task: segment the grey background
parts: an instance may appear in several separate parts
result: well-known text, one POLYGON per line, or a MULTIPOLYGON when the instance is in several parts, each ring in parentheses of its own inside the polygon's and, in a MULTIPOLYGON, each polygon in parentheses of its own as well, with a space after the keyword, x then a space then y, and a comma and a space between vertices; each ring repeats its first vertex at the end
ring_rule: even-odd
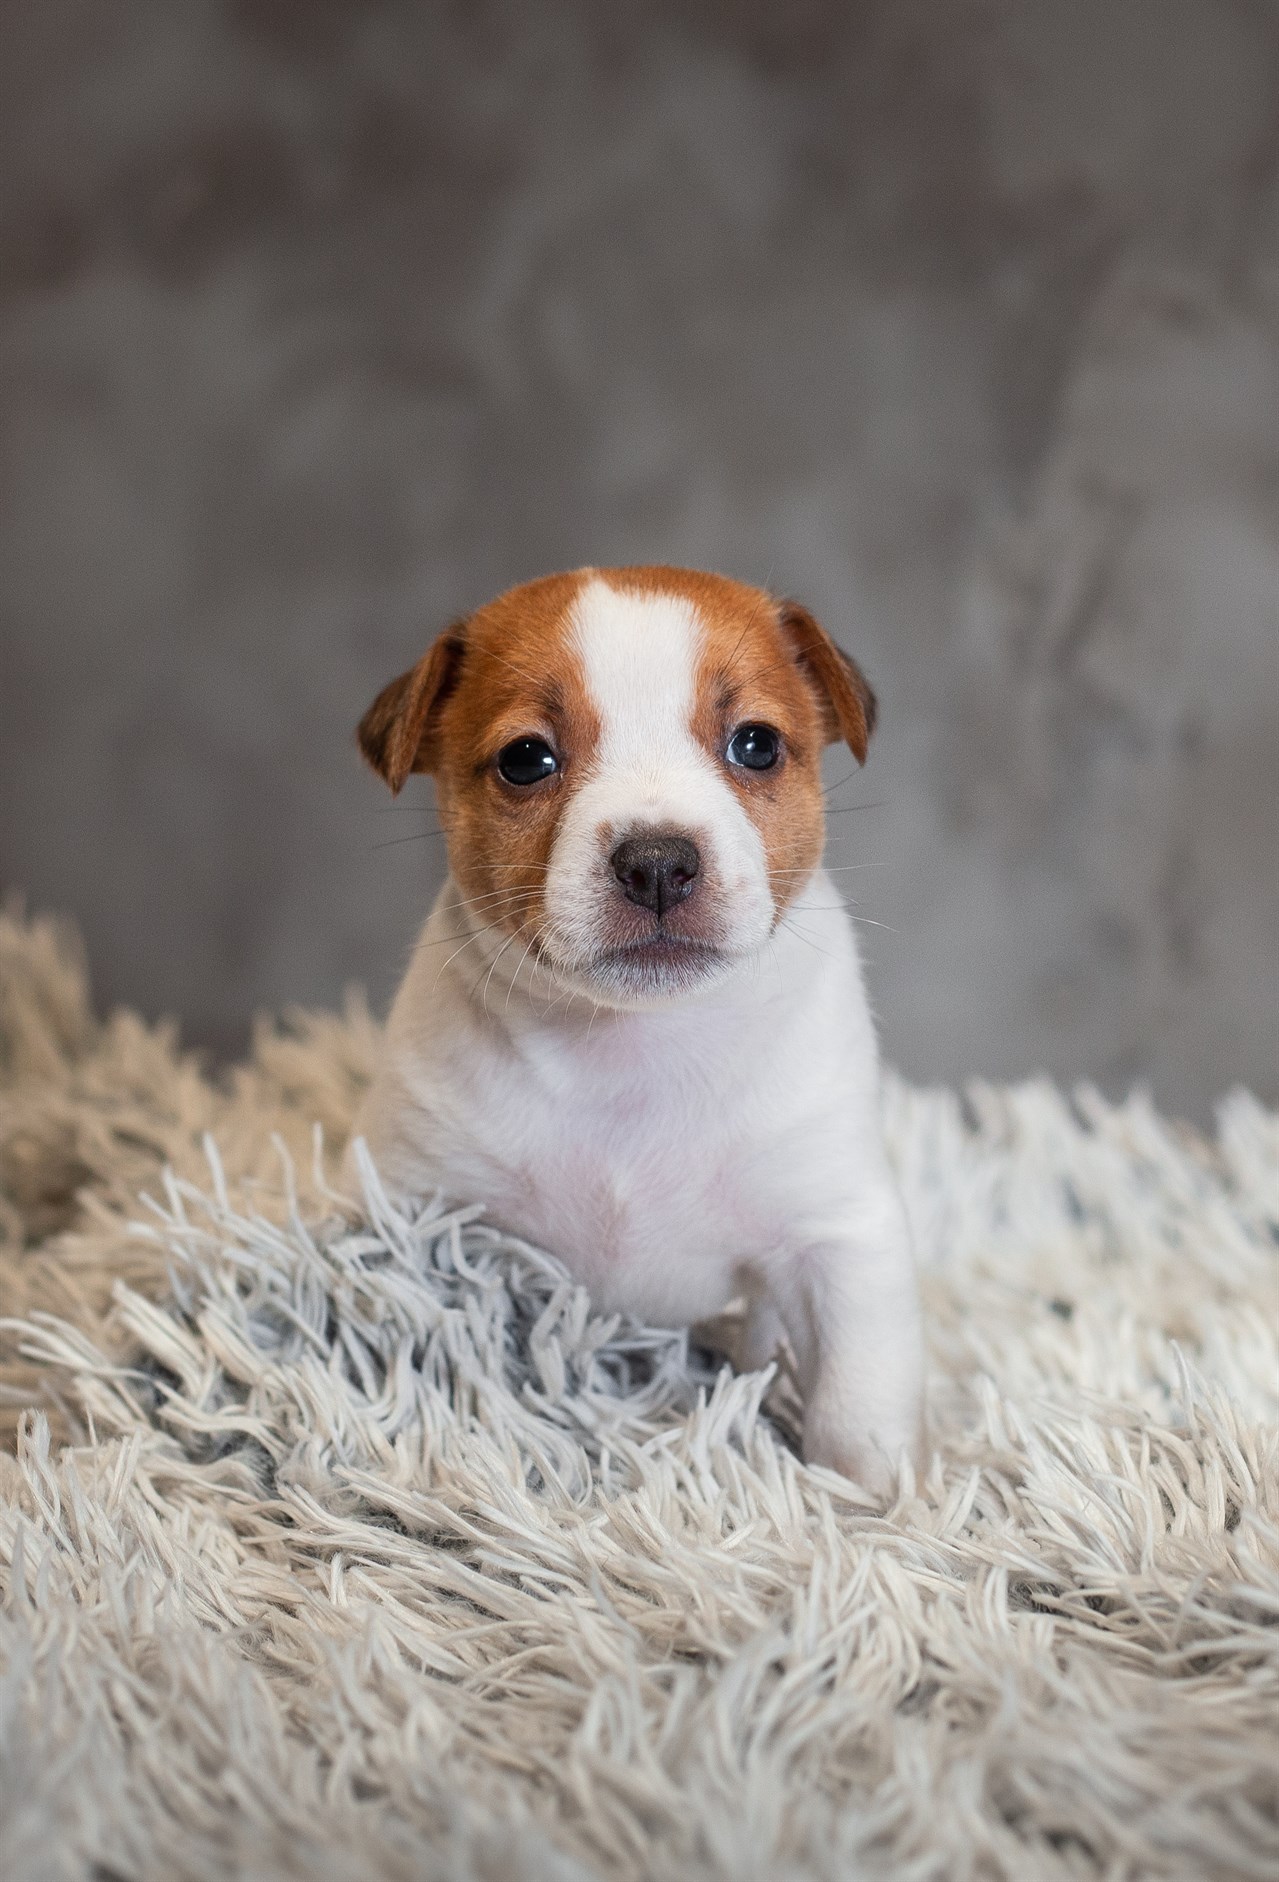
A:
POLYGON ((101 998, 180 1014, 187 1038, 233 1052, 256 1006, 333 1001, 353 978, 386 1000, 439 866, 427 806, 387 812, 350 739, 367 698, 449 618, 515 580, 581 561, 670 560, 717 567, 802 596, 866 664, 885 707, 870 768, 831 801, 881 806, 834 818, 836 861, 879 864, 852 874, 890 1055, 911 1074, 1149 1078, 1163 1102, 1197 1116, 1236 1078, 1279 1097, 1274 815, 1279 708, 1279 13, 1261 0, 1048 0, 955 4, 343 4, 341 0, 43 0, 4 7, 0 92, 0 590, 0 881, 82 922, 101 998))

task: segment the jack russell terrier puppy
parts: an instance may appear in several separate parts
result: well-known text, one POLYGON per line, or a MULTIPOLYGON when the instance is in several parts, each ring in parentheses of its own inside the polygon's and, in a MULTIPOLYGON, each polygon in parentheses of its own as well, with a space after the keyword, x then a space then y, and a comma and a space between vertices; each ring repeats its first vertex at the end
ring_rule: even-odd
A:
POLYGON ((887 1495, 903 1455, 921 1461, 921 1328, 911 1241, 880 1133, 876 1040, 849 918, 821 864, 824 838, 821 749, 838 737, 864 762, 877 707, 865 677, 803 608, 723 577, 659 566, 555 574, 509 591, 448 631, 369 707, 357 734, 365 757, 396 793, 412 771, 433 774, 451 868, 392 1008, 382 1061, 355 1125, 393 1194, 482 1202, 493 1221, 557 1254, 598 1306, 661 1324, 693 1324, 746 1297, 745 1365, 762 1368, 788 1336, 804 1401, 803 1454, 887 1495))

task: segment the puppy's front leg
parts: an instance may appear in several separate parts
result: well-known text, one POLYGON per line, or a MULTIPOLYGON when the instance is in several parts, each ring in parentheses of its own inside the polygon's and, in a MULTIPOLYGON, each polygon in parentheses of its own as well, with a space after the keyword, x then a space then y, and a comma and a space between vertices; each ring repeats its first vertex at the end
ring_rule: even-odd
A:
POLYGON ((919 1470, 923 1464, 922 1334, 917 1286, 908 1232, 900 1202, 886 1177, 882 1190, 866 1198, 837 1230, 799 1253, 780 1303, 795 1347, 804 1399, 803 1453, 807 1461, 833 1467, 878 1496, 890 1495, 903 1454, 919 1470))

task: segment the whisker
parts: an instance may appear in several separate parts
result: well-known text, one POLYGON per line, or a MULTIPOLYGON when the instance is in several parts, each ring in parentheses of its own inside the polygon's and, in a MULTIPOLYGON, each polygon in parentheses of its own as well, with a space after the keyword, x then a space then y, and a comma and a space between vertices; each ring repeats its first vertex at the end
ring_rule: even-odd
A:
POLYGON ((464 903, 450 904, 433 912, 440 913, 464 912, 483 917, 485 927, 501 926, 506 918, 520 907, 520 897, 510 901, 470 907, 464 903))
POLYGON ((833 958, 828 951, 820 947, 812 938, 797 927, 792 917, 786 917, 776 925, 779 927, 783 927, 809 945, 826 958, 833 958))
MULTIPOLYGON (((431 984, 431 993, 440 985, 440 974, 447 973, 457 958, 457 954, 465 954, 466 950, 479 940, 481 935, 468 935, 456 954, 450 954, 450 958, 442 966, 431 984)), ((450 935, 450 941, 457 941, 457 935, 450 935)))
MULTIPOLYGON (((863 925, 876 927, 892 934, 899 934, 899 930, 884 922, 857 914, 846 902, 842 901, 835 905, 820 912, 834 912, 842 907, 843 912, 853 921, 863 925)), ((814 912, 818 912, 816 905, 809 905, 814 907, 814 912)))
POLYGON ((745 684, 749 685, 765 677, 772 672, 783 666, 797 666, 798 662, 795 654, 792 652, 762 668, 745 676, 745 684))
MULTIPOLYGON (((418 941, 410 951, 410 955, 447 944, 460 938, 455 932, 429 941, 418 941)), ((468 936, 468 942, 484 933, 501 926, 500 921, 493 921, 482 925, 468 936)))
MULTIPOLYGON (((467 938, 456 952, 447 959, 438 972, 435 980, 432 985, 432 995, 437 990, 441 976, 452 963, 471 945, 478 941, 481 934, 486 930, 479 930, 467 938)), ((448 939, 456 939, 455 935, 448 939)), ((490 924, 491 927, 498 924, 490 924)))
POLYGON ((498 904, 505 906, 516 906, 524 896, 525 890, 518 888, 504 888, 476 898, 463 898, 453 903, 443 905, 435 911, 439 913, 450 912, 463 908, 478 911, 487 905, 498 904))
MULTIPOLYGON (((579 998, 585 997, 580 989, 572 986, 566 986, 560 992, 543 1010, 543 1018, 547 1017, 562 1002, 567 1000, 568 1004, 565 1009, 565 1018, 571 1010, 572 1006, 579 998)), ((540 932, 540 938, 545 939, 545 927, 540 932)), ((555 983, 547 969, 553 987, 555 983)))
POLYGON ((538 687, 541 683, 537 678, 491 648, 486 648, 481 651, 480 658, 491 658, 506 666, 510 670, 523 679, 531 686, 538 687))
POLYGON ((766 948, 771 958, 772 964, 777 974, 779 993, 785 986, 782 962, 775 932, 770 934, 766 943, 766 948))
MULTIPOLYGON (((508 986, 508 990, 504 1007, 504 1014, 509 1012, 511 994, 530 951, 538 944, 540 937, 540 927, 534 931, 529 940, 508 986)), ((535 973, 540 962, 535 960, 534 969, 535 973)))
POLYGON ((549 1000, 542 1013, 543 1019, 547 1018, 561 1002, 567 999, 570 1003, 579 996, 578 990, 565 986, 554 999, 549 1000))
MULTIPOLYGON (((886 860, 875 860, 835 866, 819 865, 825 874, 842 873, 873 868, 890 866, 886 860)), ((788 869, 769 872, 775 875, 806 875, 814 872, 800 869, 788 869)))
POLYGON ((429 830, 397 838, 378 841, 369 847, 374 850, 445 836, 447 833, 442 830, 429 830))
POLYGON ((771 599, 770 590, 774 564, 770 563, 768 574, 761 593, 733 649, 728 663, 724 670, 725 677, 733 671, 740 650, 751 628, 757 619, 763 606, 771 599))
MULTIPOLYGON (((484 1011, 487 1016, 487 994, 492 977, 497 965, 506 951, 514 942, 528 922, 520 924, 507 939, 494 957, 485 976, 481 1002, 484 1011)), ((473 997, 474 988, 470 990, 473 997)))

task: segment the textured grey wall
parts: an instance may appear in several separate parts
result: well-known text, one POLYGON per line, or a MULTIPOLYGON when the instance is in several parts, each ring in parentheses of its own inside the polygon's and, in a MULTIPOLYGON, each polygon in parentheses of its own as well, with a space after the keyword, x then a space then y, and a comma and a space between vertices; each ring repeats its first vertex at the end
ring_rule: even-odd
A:
POLYGON ((1279 699, 1279 15, 1261 0, 1123 0, 645 5, 499 4, 14 0, 3 18, 0 423, 4 630, 0 662, 0 880, 82 921, 103 996, 181 1014, 188 1036, 231 1047, 255 1005, 333 1000, 352 977, 386 997, 437 869, 429 813, 385 811, 350 742, 362 706, 444 620, 513 580, 580 561, 673 560, 718 567, 801 595, 861 657, 883 694, 883 729, 867 774, 833 801, 883 805, 834 819, 840 862, 876 862, 855 883, 890 1053, 912 1074, 1149 1076, 1164 1100, 1196 1114, 1235 1077, 1278 1095, 1274 804, 1279 699))

